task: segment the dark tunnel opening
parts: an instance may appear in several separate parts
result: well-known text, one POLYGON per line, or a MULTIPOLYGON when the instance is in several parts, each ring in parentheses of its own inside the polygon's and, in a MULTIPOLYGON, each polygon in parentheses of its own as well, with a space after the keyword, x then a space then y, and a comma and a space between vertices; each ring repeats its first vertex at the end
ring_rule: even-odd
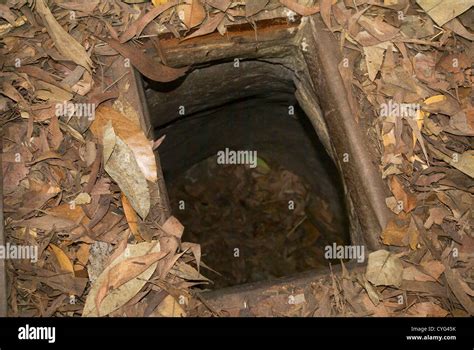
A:
POLYGON ((167 136, 158 148, 173 213, 185 226, 184 240, 201 244, 203 261, 210 270, 203 273, 214 282, 208 288, 217 289, 251 282, 264 281, 310 270, 317 270, 339 261, 326 259, 324 252, 326 246, 350 244, 349 221, 345 207, 344 190, 336 167, 321 143, 312 125, 295 98, 294 73, 280 65, 255 61, 245 61, 236 68, 234 62, 221 63, 195 70, 176 85, 148 83, 146 93, 156 137, 167 136))

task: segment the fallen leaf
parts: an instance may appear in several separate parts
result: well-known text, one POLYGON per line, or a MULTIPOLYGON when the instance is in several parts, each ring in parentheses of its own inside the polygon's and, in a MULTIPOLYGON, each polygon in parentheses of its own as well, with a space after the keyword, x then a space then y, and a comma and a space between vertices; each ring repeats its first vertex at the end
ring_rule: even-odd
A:
POLYGON ((395 175, 390 178, 390 188, 395 198, 402 203, 403 207, 402 210, 408 213, 416 207, 416 196, 406 191, 403 185, 400 181, 395 175))
POLYGON ((45 26, 56 47, 61 54, 70 59, 70 60, 83 67, 90 72, 93 63, 83 46, 78 43, 71 35, 66 32, 53 16, 50 10, 45 3, 44 0, 37 0, 35 8, 42 19, 45 26))
POLYGON ((154 312, 154 313, 158 313, 160 316, 167 317, 185 317, 186 313, 181 306, 176 300, 173 296, 169 295, 168 294, 158 306, 154 312))
POLYGON ((258 13, 264 9, 267 5, 269 1, 270 0, 254 0, 250 1, 245 2, 245 13, 246 17, 249 17, 254 15, 258 13))
POLYGON ((146 137, 140 126, 126 117, 121 113, 113 108, 104 105, 97 108, 94 121, 90 127, 92 133, 96 136, 98 140, 102 140, 105 127, 109 121, 111 122, 116 135, 123 140, 132 151, 134 155, 139 167, 147 180, 153 182, 157 182, 157 169, 155 156, 152 149, 152 143, 146 137))
POLYGON ((102 293, 99 293, 95 300, 96 308, 100 310, 100 305, 104 298, 112 291, 117 289, 144 272, 153 264, 168 254, 165 252, 154 252, 142 256, 132 257, 122 261, 110 268, 102 286, 100 286, 99 291, 106 291, 102 293))
POLYGON ((416 249, 418 244, 418 238, 419 234, 416 227, 412 221, 408 222, 403 221, 398 219, 393 219, 388 222, 386 227, 382 233, 381 237, 384 244, 388 245, 399 246, 410 246, 411 249, 416 249))
POLYGON ((365 16, 361 16, 357 22, 369 33, 377 39, 382 42, 390 40, 394 38, 398 34, 399 30, 398 28, 394 27, 383 21, 382 17, 377 17, 374 21, 365 16))
POLYGON ((176 217, 172 216, 170 216, 165 222, 162 227, 163 230, 168 234, 176 237, 179 239, 181 238, 184 231, 184 227, 176 217))
POLYGON ((128 198, 132 206, 141 218, 145 219, 149 212, 150 208, 150 196, 148 186, 145 177, 140 169, 138 164, 132 151, 115 133, 110 121, 104 130, 103 141, 104 149, 103 149, 105 168, 106 171, 119 186, 122 191, 128 198))
POLYGON ((450 214, 449 210, 443 207, 433 207, 429 209, 429 216, 425 223, 424 222, 424 226, 426 229, 430 229, 433 224, 441 225, 445 217, 450 214))
POLYGON ((154 19, 162 13, 172 7, 178 4, 178 0, 174 0, 170 1, 163 1, 159 3, 154 2, 155 7, 153 8, 145 14, 144 14, 131 24, 120 37, 120 43, 124 43, 136 36, 140 35, 146 26, 154 19))
POLYGON ((194 32, 190 35, 184 38, 183 41, 186 40, 200 36, 206 35, 214 32, 225 17, 225 13, 221 12, 212 17, 210 15, 208 18, 200 27, 199 29, 194 32))
POLYGON ((317 13, 321 11, 319 5, 315 5, 310 7, 300 4, 297 0, 280 0, 280 3, 289 9, 298 14, 302 16, 309 16, 317 13))
POLYGON ((189 29, 193 28, 199 25, 203 22, 206 17, 207 13, 206 13, 205 9, 199 0, 188 0, 184 3, 177 6, 177 11, 181 20, 185 25, 189 29))
POLYGON ((145 76, 152 80, 160 82, 169 82, 175 80, 180 77, 183 76, 188 69, 188 67, 180 68, 172 68, 161 64, 153 59, 142 51, 137 49, 133 44, 126 43, 122 44, 116 40, 103 38, 103 40, 123 56, 129 59, 132 65, 145 76))
POLYGON ((365 277, 366 275, 367 280, 376 286, 382 285, 399 287, 402 282, 403 267, 399 258, 385 250, 379 250, 369 254, 367 267, 365 277))
POLYGON ((63 250, 57 246, 51 243, 49 245, 49 249, 53 252, 62 270, 70 272, 70 273, 74 274, 74 270, 72 262, 63 250))
POLYGON ((438 26, 441 26, 452 19, 458 16, 473 6, 473 0, 415 0, 425 12, 435 21, 438 26))
POLYGON ((220 10, 221 11, 225 12, 229 7, 232 2, 232 0, 206 0, 206 3, 215 8, 220 10))
POLYGON ((74 200, 75 205, 81 205, 88 204, 91 202, 91 198, 89 194, 83 192, 78 195, 77 196, 74 200))
POLYGON ((447 316, 449 312, 432 302, 422 302, 414 305, 410 307, 407 311, 408 315, 420 317, 445 317, 447 316))
POLYGON ((332 4, 336 1, 330 0, 321 0, 320 3, 320 10, 323 21, 328 28, 328 29, 332 31, 331 20, 331 12, 332 4))
POLYGON ((373 82, 379 70, 382 65, 385 51, 385 48, 380 46, 376 45, 374 46, 367 46, 363 47, 369 78, 373 82))
POLYGON ((138 228, 138 217, 135 211, 128 200, 126 196, 122 193, 121 197, 123 209, 124 209, 125 216, 126 218, 131 231, 137 241, 139 242, 143 241, 143 239, 140 234, 138 228))
POLYGON ((130 244, 105 268, 93 284, 86 299, 82 315, 84 317, 90 317, 105 316, 116 310, 124 305, 138 293, 147 282, 156 269, 158 262, 155 262, 140 274, 109 293, 105 293, 101 301, 99 311, 96 307, 96 300, 99 293, 103 293, 103 287, 109 275, 110 270, 122 262, 130 258, 138 257, 161 252, 161 248, 159 242, 142 242, 134 245, 130 244))

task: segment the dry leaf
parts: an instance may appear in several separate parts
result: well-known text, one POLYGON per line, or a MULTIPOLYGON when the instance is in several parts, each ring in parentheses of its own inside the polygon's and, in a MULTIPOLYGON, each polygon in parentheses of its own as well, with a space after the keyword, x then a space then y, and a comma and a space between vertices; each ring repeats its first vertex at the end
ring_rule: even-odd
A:
POLYGON ((225 12, 229 7, 232 2, 232 0, 206 0, 206 3, 215 8, 220 10, 221 11, 225 12))
POLYGON ((56 47, 60 53, 77 64, 83 67, 90 72, 93 63, 83 46, 78 43, 72 36, 68 34, 56 20, 43 0, 37 0, 35 8, 38 13, 41 17, 46 28, 56 47))
POLYGON ((435 21, 437 25, 441 26, 452 19, 458 16, 467 10, 474 5, 473 0, 415 0, 425 12, 435 21))
POLYGON ((72 262, 63 250, 57 246, 51 243, 49 245, 49 249, 53 252, 62 270, 70 272, 70 273, 74 274, 74 270, 72 262))
POLYGON ((331 20, 331 12, 332 4, 336 2, 333 0, 320 0, 321 16, 323 20, 323 21, 328 28, 332 31, 331 20))
POLYGON ((405 190, 403 185, 400 181, 395 175, 390 178, 390 188, 395 198, 402 203, 403 207, 403 211, 408 213, 416 207, 416 196, 412 194, 405 190))
POLYGON ((412 220, 408 223, 398 219, 393 219, 388 222, 386 227, 382 233, 381 237, 384 244, 388 245, 399 246, 410 246, 411 249, 416 249, 418 244, 418 240, 419 234, 416 226, 412 220))
POLYGON ((91 288, 87 297, 83 311, 82 317, 88 317, 105 316, 124 305, 138 293, 147 282, 156 269, 158 262, 155 262, 135 278, 125 283, 118 288, 105 295, 101 301, 99 311, 96 307, 96 300, 99 292, 104 293, 100 289, 104 284, 109 275, 109 271, 115 266, 129 258, 139 257, 149 254, 161 252, 160 243, 156 242, 144 242, 134 245, 130 244, 107 266, 94 283, 91 288))
POLYGON ((98 140, 102 140, 104 129, 108 122, 111 121, 115 134, 123 140, 132 151, 134 155, 139 167, 147 180, 155 183, 157 179, 157 173, 156 160, 152 148, 152 142, 146 138, 146 137, 140 126, 132 121, 116 110, 106 105, 97 108, 94 121, 90 127, 91 130, 98 140))
POLYGON ((206 35, 214 32, 225 17, 225 14, 221 12, 212 17, 210 15, 208 18, 200 27, 199 29, 194 32, 190 35, 184 38, 183 41, 186 40, 196 37, 206 35))
POLYGON ((448 315, 448 311, 445 310, 432 302, 422 302, 414 305, 410 307, 407 311, 408 314, 413 316, 422 317, 444 317, 448 315))
POLYGON ((280 0, 280 3, 289 9, 298 14, 302 16, 309 16, 317 13, 321 10, 320 9, 319 5, 315 5, 310 7, 300 4, 297 0, 280 0))
POLYGON ((180 239, 184 231, 184 227, 175 216, 170 216, 163 225, 162 228, 167 234, 174 236, 180 239))
POLYGON ((203 22, 206 17, 206 13, 205 9, 199 0, 187 0, 184 4, 180 4, 177 9, 180 18, 185 25, 189 29, 193 28, 199 25, 203 22))
POLYGON ((106 171, 119 186, 122 191, 128 198, 132 206, 141 218, 145 219, 149 212, 150 208, 150 196, 147 182, 138 164, 132 151, 115 133, 110 121, 105 128, 103 138, 104 149, 103 149, 105 168, 106 171))
POLYGON ((154 252, 142 256, 132 257, 118 263, 109 269, 108 274, 100 288, 95 300, 96 309, 101 310, 100 305, 105 297, 112 292, 143 273, 153 264, 168 254, 165 252, 154 252))
POLYGON ((402 281, 403 267, 399 258, 385 250, 379 250, 369 254, 366 275, 367 280, 376 286, 382 285, 399 287, 402 281))
POLYGON ((166 317, 185 317, 186 313, 181 306, 172 295, 167 295, 159 305, 153 313, 157 313, 161 316, 166 317))
POLYGON ((250 1, 245 2, 245 13, 246 17, 249 17, 254 15, 258 13, 263 10, 266 6, 268 4, 269 0, 254 0, 250 1))
POLYGON ((382 42, 390 40, 394 38, 398 34, 399 30, 398 28, 394 27, 383 21, 381 17, 377 17, 374 21, 365 16, 361 16, 357 22, 369 33, 378 40, 382 42))
POLYGON ((367 46, 363 47, 369 78, 373 82, 379 70, 382 65, 385 51, 385 48, 378 45, 373 46, 367 46))
POLYGON ((126 196, 122 193, 121 197, 123 209, 124 209, 125 216, 126 218, 131 231, 137 241, 139 242, 143 241, 143 239, 140 234, 138 228, 138 217, 135 211, 128 200, 126 196))
POLYGON ((155 18, 165 11, 174 6, 178 4, 178 0, 169 1, 161 2, 160 4, 154 3, 156 7, 141 16, 129 26, 125 32, 120 36, 120 43, 124 43, 134 37, 140 35, 146 26, 155 18))
POLYGON ((132 65, 145 76, 152 80, 162 82, 169 82, 175 80, 180 77, 183 76, 188 69, 187 67, 181 68, 172 68, 161 64, 153 59, 141 50, 137 49, 134 45, 127 43, 122 44, 116 40, 103 38, 103 40, 124 57, 129 59, 132 65))

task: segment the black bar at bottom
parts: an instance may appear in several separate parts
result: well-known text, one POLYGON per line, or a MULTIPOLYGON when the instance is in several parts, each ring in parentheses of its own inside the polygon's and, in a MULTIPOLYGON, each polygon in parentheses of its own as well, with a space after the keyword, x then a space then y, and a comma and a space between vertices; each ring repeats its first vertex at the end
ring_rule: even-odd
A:
POLYGON ((175 337, 178 345, 183 341, 182 337, 217 336, 243 337, 248 336, 267 336, 276 338, 284 336, 313 337, 316 342, 319 338, 322 344, 328 340, 342 344, 359 344, 380 349, 385 347, 400 346, 412 348, 427 347, 431 348, 474 349, 474 330, 472 318, 88 318, 0 318, 0 350, 29 348, 39 345, 43 347, 88 346, 99 340, 109 345, 116 344, 124 345, 124 341, 131 341, 138 346, 153 342, 153 338, 158 340, 165 336, 175 337))

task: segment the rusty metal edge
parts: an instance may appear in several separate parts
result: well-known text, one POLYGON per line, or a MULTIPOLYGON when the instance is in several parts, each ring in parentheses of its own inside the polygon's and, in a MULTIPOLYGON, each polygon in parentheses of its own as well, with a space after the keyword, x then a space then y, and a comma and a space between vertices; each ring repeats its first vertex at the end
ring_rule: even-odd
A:
MULTIPOLYGON (((385 204, 386 187, 382 180, 381 175, 373 163, 369 153, 367 152, 369 143, 360 126, 355 122, 354 113, 349 104, 343 80, 339 72, 337 63, 342 61, 342 55, 331 32, 327 30, 319 16, 312 16, 309 22, 310 28, 309 53, 304 56, 310 60, 316 58, 318 67, 326 78, 331 76, 331 80, 326 81, 326 94, 332 102, 331 118, 325 117, 328 127, 333 130, 342 128, 354 160, 349 163, 343 163, 341 171, 353 172, 359 175, 361 188, 356 190, 365 195, 371 210, 365 215, 370 215, 370 211, 375 217, 379 227, 375 227, 370 221, 370 217, 365 218, 369 228, 365 233, 369 248, 377 250, 380 246, 379 235, 389 219, 390 214, 385 204)), ((313 71, 311 75, 315 85, 320 84, 321 75, 313 71)), ((358 194, 361 201, 363 196, 358 194)))
MULTIPOLYGON (((136 92, 139 105, 138 107, 140 122, 145 133, 148 139, 153 140, 154 136, 150 121, 150 116, 148 106, 144 89, 142 76, 136 69, 132 68, 132 77, 134 89, 136 92)), ((164 212, 163 216, 166 220, 171 214, 171 205, 170 205, 168 193, 161 166, 161 162, 158 150, 154 151, 157 168, 157 183, 160 196, 160 204, 164 212)), ((163 220, 160 224, 164 224, 163 220)))
MULTIPOLYGON (((121 56, 113 62, 111 68, 114 80, 119 80, 117 84, 120 91, 124 91, 123 96, 119 96, 119 99, 123 99, 136 111, 140 125, 145 135, 149 140, 153 140, 153 130, 150 123, 150 117, 141 75, 134 67, 125 63, 124 58, 121 56), (121 79, 126 76, 128 78, 121 79)), ((157 168, 157 182, 151 185, 150 190, 156 193, 156 189, 159 194, 152 206, 157 205, 162 211, 162 215, 158 218, 158 222, 161 226, 167 218, 171 215, 171 209, 162 171, 161 164, 158 151, 154 151, 157 168)))
MULTIPOLYGON (((331 274, 339 275, 343 272, 342 265, 339 264, 334 266, 320 269, 303 272, 289 276, 267 281, 262 281, 235 286, 213 291, 208 291, 200 293, 200 297, 205 300, 207 305, 211 305, 215 311, 222 312, 233 309, 238 309, 240 315, 249 316, 249 311, 251 315, 252 306, 257 305, 263 300, 276 297, 283 295, 291 295, 298 290, 307 290, 308 287, 315 283, 321 282, 330 278, 331 274)), ((364 273, 366 265, 353 262, 345 263, 346 269, 352 273, 364 273)), ((269 308, 267 313, 272 314, 269 308)), ((259 313, 252 316, 261 316, 259 313)))

